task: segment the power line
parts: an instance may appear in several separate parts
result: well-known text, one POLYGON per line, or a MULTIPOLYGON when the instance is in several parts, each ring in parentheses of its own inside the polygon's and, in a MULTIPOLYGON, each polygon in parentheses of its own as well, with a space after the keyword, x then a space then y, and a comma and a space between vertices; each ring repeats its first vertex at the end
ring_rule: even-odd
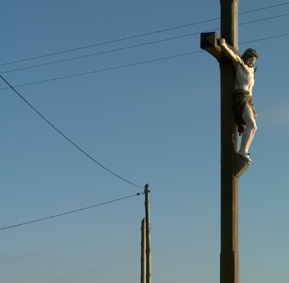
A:
MULTIPOLYGON (((114 70, 141 65, 145 64, 158 62, 176 58, 182 57, 199 53, 201 53, 204 51, 195 51, 193 52, 185 53, 159 58, 143 61, 133 63, 129 64, 119 65, 117 66, 100 69, 87 72, 80 73, 59 77, 57 77, 49 79, 27 83, 19 85, 14 86, 15 88, 22 87, 39 84, 60 80, 76 77, 88 75, 98 73, 114 70)), ((6 88, 0 88, 0 91, 3 90, 9 89, 9 87, 4 87, 6 88)))
MULTIPOLYGON (((119 42, 151 35, 165 32, 183 28, 196 25, 215 21, 220 19, 220 17, 215 17, 217 18, 213 18, 195 22, 177 26, 172 27, 158 30, 139 34, 137 35, 130 36, 112 40, 98 43, 79 47, 51 53, 41 55, 22 59, 8 62, 0 64, 0 66, 5 66, 9 65, 28 61, 52 56, 81 50, 90 48, 119 42)), ((270 9, 287 5, 289 4, 289 2, 285 2, 283 3, 277 4, 264 7, 255 9, 247 10, 249 11, 240 12, 239 15, 242 15, 256 12, 270 9)))
MULTIPOLYGON (((131 67, 145 64, 158 62, 183 57, 200 53, 202 53, 205 51, 192 51, 194 52, 183 53, 165 57, 157 58, 149 60, 137 62, 134 63, 115 66, 102 69, 95 70, 87 72, 80 73, 64 76, 32 82, 23 84, 16 85, 13 87, 18 88, 23 87, 40 84, 55 81, 66 79, 93 74, 120 69, 131 67)), ((277 38, 285 37, 289 35, 288 33, 284 33, 286 34, 277 35, 258 39, 239 43, 240 44, 245 44, 247 43, 263 41, 272 39, 277 38)), ((0 88, 0 91, 9 89, 9 87, 2 87, 4 88, 0 88)))
POLYGON ((219 19, 219 16, 218 18, 214 18, 197 22, 192 23, 173 27, 145 33, 140 34, 122 38, 103 42, 84 46, 65 50, 56 52, 28 58, 22 59, 0 64, 0 66, 4 66, 17 63, 43 58, 70 52, 77 51, 90 48, 93 47, 105 45, 119 42, 146 36, 156 34, 173 30, 180 29, 186 27, 204 23, 211 22, 219 19))
POLYGON ((130 198, 138 196, 144 193, 138 193, 136 194, 135 194, 127 196, 109 201, 97 204, 70 211, 54 215, 42 218, 37 219, 30 221, 24 222, 17 224, 12 225, 3 227, 0 228, 0 231, 9 229, 21 226, 28 225, 33 223, 40 222, 51 219, 61 217, 66 215, 71 214, 98 207, 117 202, 130 198))
POLYGON ((4 71, 0 73, 3 74, 19 71, 45 66, 69 61, 81 59, 94 56, 106 54, 124 50, 131 49, 144 46, 160 43, 178 39, 189 37, 194 35, 198 35, 201 33, 199 32, 194 32, 196 33, 191 33, 163 39, 132 45, 120 48, 117 48, 105 51, 78 56, 70 58, 59 60, 57 60, 50 62, 39 64, 29 66, 10 70, 4 71))
POLYGON ((274 8, 282 6, 287 5, 289 4, 289 2, 283 2, 285 3, 281 3, 273 5, 260 8, 255 9, 242 12, 239 13, 239 15, 243 15, 246 14, 260 11, 274 8))
POLYGON ((256 20, 248 21, 249 22, 240 23, 239 26, 249 24, 260 22, 273 19, 279 18, 287 16, 289 16, 289 13, 285 13, 287 14, 283 14, 269 17, 256 20))
POLYGON ((82 153, 95 163, 101 167, 105 170, 119 179, 135 187, 140 188, 144 188, 122 177, 106 167, 99 162, 89 154, 85 151, 69 138, 61 131, 55 126, 42 114, 27 100, 1 75, 0 76, 0 77, 9 87, 11 89, 36 113, 49 125, 64 138, 71 144, 79 151, 82 153))
POLYGON ((277 38, 289 36, 289 33, 285 33, 285 34, 278 35, 269 37, 266 37, 261 39, 246 41, 239 44, 245 44, 255 42, 263 41, 277 38))
MULTIPOLYGON (((191 33, 163 39, 152 41, 142 43, 113 49, 94 53, 63 59, 53 61, 39 64, 32 65, 0 72, 0 74, 5 74, 35 68, 66 62, 90 57, 100 55, 131 49, 155 44, 169 41, 173 40, 180 39, 200 34, 200 32, 193 32, 195 33, 191 33)), ((289 13, 285 13, 287 14, 283 14, 269 17, 240 23, 239 26, 255 23, 282 17, 289 16, 289 13)), ((219 30, 218 26, 212 30, 219 30)))

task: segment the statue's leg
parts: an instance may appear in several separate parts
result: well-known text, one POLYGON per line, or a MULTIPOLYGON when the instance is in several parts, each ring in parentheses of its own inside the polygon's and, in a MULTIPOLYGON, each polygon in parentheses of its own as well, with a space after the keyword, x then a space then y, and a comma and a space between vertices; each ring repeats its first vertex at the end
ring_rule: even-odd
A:
POLYGON ((255 134, 257 130, 256 120, 254 118, 254 124, 255 126, 253 128, 249 141, 247 145, 247 148, 246 149, 248 153, 249 149, 249 148, 254 138, 255 134))
POLYGON ((256 130, 257 130, 256 121, 254 117, 254 114, 251 108, 247 105, 246 106, 242 117, 246 124, 246 128, 243 133, 242 138, 240 150, 239 152, 246 155, 248 154, 248 151, 254 137, 256 130))

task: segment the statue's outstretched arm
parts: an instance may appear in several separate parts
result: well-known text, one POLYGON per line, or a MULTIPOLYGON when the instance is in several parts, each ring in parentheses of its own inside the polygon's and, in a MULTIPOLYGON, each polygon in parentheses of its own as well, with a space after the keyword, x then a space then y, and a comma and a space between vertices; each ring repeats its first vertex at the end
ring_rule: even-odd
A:
POLYGON ((228 55, 228 57, 236 63, 243 64, 244 64, 243 60, 240 58, 239 54, 237 54, 232 50, 228 47, 226 42, 225 39, 221 38, 219 40, 219 44, 226 55, 228 55))

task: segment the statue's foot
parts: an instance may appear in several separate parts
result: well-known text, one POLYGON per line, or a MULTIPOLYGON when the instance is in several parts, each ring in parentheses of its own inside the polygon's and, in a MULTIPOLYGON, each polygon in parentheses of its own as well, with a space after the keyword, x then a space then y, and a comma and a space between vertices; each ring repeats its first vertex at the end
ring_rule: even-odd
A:
POLYGON ((247 153, 244 153, 243 151, 239 151, 238 154, 244 158, 250 163, 252 162, 252 161, 249 155, 251 154, 247 153))

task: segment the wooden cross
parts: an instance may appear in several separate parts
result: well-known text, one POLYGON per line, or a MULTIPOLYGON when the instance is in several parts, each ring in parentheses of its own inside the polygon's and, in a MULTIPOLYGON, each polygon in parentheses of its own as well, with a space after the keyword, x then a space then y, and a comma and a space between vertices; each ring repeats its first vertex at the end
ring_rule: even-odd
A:
MULTIPOLYGON (((207 51, 219 61, 221 74, 221 243, 220 266, 220 283, 239 283, 239 266, 238 233, 238 194, 239 196, 238 179, 245 171, 249 165, 236 153, 238 149, 238 135, 236 122, 234 117, 233 104, 233 95, 235 80, 235 72, 233 64, 225 55, 218 43, 218 34, 214 33, 201 33, 201 48, 207 51)), ((238 51, 238 0, 220 0, 221 4, 221 37, 224 38, 231 49, 238 51)))

